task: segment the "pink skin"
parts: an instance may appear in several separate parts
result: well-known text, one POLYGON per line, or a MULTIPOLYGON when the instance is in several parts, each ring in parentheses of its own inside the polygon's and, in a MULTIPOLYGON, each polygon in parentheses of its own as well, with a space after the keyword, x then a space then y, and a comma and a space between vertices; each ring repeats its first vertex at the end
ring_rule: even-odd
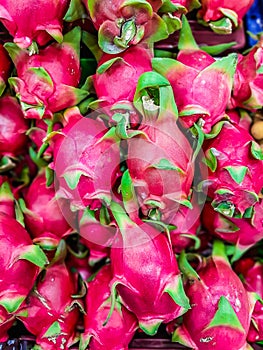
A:
POLYGON ((106 320, 111 308, 110 293, 110 283, 112 279, 111 266, 109 265, 104 265, 92 281, 87 284, 88 291, 86 297, 86 310, 89 310, 84 317, 84 332, 82 336, 83 343, 91 337, 89 345, 90 350, 118 349, 127 350, 129 344, 133 337, 138 326, 136 317, 117 301, 117 303, 110 318, 105 326, 102 326, 106 320))
POLYGON ((105 126, 101 120, 96 120, 89 118, 84 118, 79 114, 75 114, 63 130, 63 136, 57 138, 54 145, 54 168, 58 182, 58 189, 60 195, 67 198, 79 209, 89 206, 93 209, 101 207, 101 199, 112 197, 112 187, 116 180, 119 171, 120 155, 118 140, 116 140, 113 131, 112 135, 105 136, 109 130, 105 126), (80 173, 79 180, 76 174, 80 173), (71 181, 75 182, 69 186, 71 181), (71 152, 67 152, 70 148, 71 152))
POLYGON ((119 207, 114 207, 112 204, 113 214, 121 230, 113 244, 111 251, 111 262, 113 277, 111 284, 117 291, 124 306, 136 315, 138 319, 140 328, 144 330, 147 334, 155 334, 161 322, 167 323, 184 313, 188 307, 188 302, 183 291, 179 286, 181 281, 178 266, 170 244, 164 233, 160 233, 153 227, 137 219, 136 223, 130 220, 119 207))
POLYGON ((28 233, 15 219, 0 212, 0 232, 1 246, 0 263, 1 267, 0 278, 0 299, 1 335, 0 339, 7 338, 6 331, 12 324, 12 316, 19 313, 20 307, 32 288, 40 271, 39 267, 35 265, 26 258, 24 254, 27 254, 33 256, 35 251, 28 233))
POLYGON ((62 37, 62 27, 63 19, 70 1, 66 0, 60 0, 62 1, 50 0, 47 1, 43 0, 37 1, 31 0, 25 5, 24 0, 19 0, 14 3, 12 0, 1 0, 0 7, 0 19, 10 33, 14 38, 14 42, 18 44, 22 48, 28 48, 34 39, 39 45, 44 45, 52 39, 52 35, 58 37, 62 37))
POLYGON ((102 100, 102 106, 107 105, 111 106, 113 104, 117 102, 124 101, 132 102, 139 76, 146 71, 152 71, 151 62, 152 54, 150 49, 141 45, 137 45, 129 48, 122 53, 117 55, 103 54, 98 64, 98 68, 103 64, 109 60, 118 57, 122 59, 115 62, 104 72, 100 74, 98 71, 93 77, 94 86, 99 100, 102 100), (134 60, 134 57, 140 57, 140 60, 134 60))
MULTIPOLYGON (((205 260, 197 270, 200 280, 195 277, 192 279, 190 278, 185 287, 186 293, 190 300, 191 308, 183 317, 183 326, 178 329, 175 333, 180 335, 184 334, 185 339, 190 347, 196 350, 207 350, 212 348, 216 350, 227 349, 243 349, 246 344, 246 336, 249 328, 250 318, 250 307, 248 295, 241 281, 232 269, 229 263, 222 256, 213 256, 205 260), (219 309, 219 301, 222 298, 231 305, 232 311, 238 319, 239 326, 235 326, 229 319, 218 321, 212 325, 211 322, 219 309)), ((226 311, 221 311, 222 314, 226 311)))
POLYGON ((40 173, 35 178, 30 185, 24 197, 26 208, 31 212, 25 211, 25 223, 34 241, 41 242, 41 241, 50 240, 56 244, 58 244, 61 238, 69 234, 72 230, 63 215, 60 208, 61 207, 55 198, 55 192, 54 185, 47 187, 45 173, 40 173))
POLYGON ((80 75, 80 63, 78 55, 76 51, 70 44, 66 43, 60 44, 54 43, 39 51, 39 53, 34 55, 29 55, 28 51, 24 50, 19 51, 13 59, 17 72, 17 78, 13 78, 13 88, 20 97, 21 102, 31 105, 32 108, 24 110, 25 118, 41 119, 43 115, 47 118, 53 117, 53 113, 75 105, 77 101, 74 88, 78 86, 80 75), (45 69, 50 78, 40 76, 42 73, 37 71, 37 69, 45 69), (59 58, 63 57, 63 61, 59 58))
POLYGON ((227 242, 234 244, 239 250, 244 252, 254 245, 262 239, 263 231, 262 219, 263 217, 263 208, 262 201, 255 204, 254 208, 254 212, 253 219, 239 218, 227 218, 213 209, 210 203, 206 202, 202 215, 202 223, 209 233, 214 235, 222 239, 227 242), (247 234, 249 231, 249 235, 247 234))
POLYGON ((4 48, 2 44, 0 44, 0 90, 2 85, 2 84, 6 83, 10 73, 11 66, 11 62, 10 57, 9 57, 7 52, 4 48))
POLYGON ((27 302, 24 306, 24 311, 27 311, 28 315, 24 317, 22 316, 19 317, 29 332, 36 336, 36 344, 47 350, 56 350, 62 348, 69 348, 75 336, 75 329, 79 316, 79 311, 77 305, 73 302, 77 300, 71 297, 77 293, 76 284, 73 277, 69 272, 64 263, 58 263, 46 269, 46 273, 43 278, 39 280, 35 287, 30 294, 27 302), (57 333, 49 336, 45 334, 55 321, 57 325, 57 333))
POLYGON ((192 162, 193 151, 187 139, 178 127, 174 115, 168 112, 162 117, 155 121, 143 122, 138 129, 145 134, 128 139, 128 155, 127 164, 136 192, 138 198, 139 204, 145 216, 151 207, 149 201, 154 200, 160 204, 160 211, 163 215, 163 219, 168 223, 172 220, 179 207, 178 201, 187 199, 189 194, 194 174, 194 166, 192 162), (181 169, 181 172, 176 170, 159 169, 152 166, 159 163, 161 159, 166 159, 174 166, 181 169))
POLYGON ((8 96, 0 97, 0 154, 10 156, 17 156, 25 151, 28 139, 25 134, 28 128, 28 123, 24 118, 23 113, 15 97, 8 96))
POLYGON ((200 10, 198 12, 198 17, 203 19, 203 20, 207 22, 211 21, 215 21, 219 19, 224 17, 224 15, 221 10, 221 8, 224 9, 228 9, 233 11, 237 14, 239 24, 240 24, 244 16, 247 12, 253 3, 253 0, 236 0, 232 1, 222 0, 202 0, 202 6, 200 10))
MULTIPOLYGON (((263 265, 260 261, 256 261, 251 258, 246 258, 237 262, 236 270, 241 274, 244 280, 244 284, 246 289, 250 292, 256 292, 261 299, 263 298, 263 265)), ((257 300, 252 314, 252 318, 253 322, 251 322, 249 331, 248 336, 248 341, 254 343, 252 342, 263 341, 263 306, 261 302, 257 300)))
POLYGON ((263 103, 262 93, 263 89, 263 75, 256 71, 262 66, 263 60, 263 40, 261 39, 248 54, 244 55, 239 54, 238 59, 237 68, 234 77, 234 83, 233 92, 229 101, 229 107, 232 108, 239 107, 247 109, 251 111, 262 107, 263 103))
MULTIPOLYGON (((217 161, 216 169, 213 171, 208 167, 208 177, 204 184, 204 188, 208 185, 208 196, 212 198, 216 203, 227 202, 232 203, 235 207, 236 210, 243 214, 246 209, 254 205, 257 200, 252 193, 259 194, 263 186, 263 161, 255 158, 252 154, 251 148, 253 139, 249 132, 239 125, 226 122, 223 126, 219 134, 214 138, 205 142, 203 147, 206 157, 209 157, 209 150, 214 149, 217 161), (247 170, 239 186, 237 184, 231 176, 226 167, 234 167, 246 166, 247 170), (228 190, 234 193, 222 193, 214 192, 220 189, 228 190)), ((225 215, 231 216, 229 213, 225 215)))

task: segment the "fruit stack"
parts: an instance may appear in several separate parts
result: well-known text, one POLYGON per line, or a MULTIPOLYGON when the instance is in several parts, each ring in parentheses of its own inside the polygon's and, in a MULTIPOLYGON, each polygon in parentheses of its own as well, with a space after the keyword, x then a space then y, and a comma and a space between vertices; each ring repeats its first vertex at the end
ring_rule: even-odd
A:
POLYGON ((171 343, 197 350, 248 350, 263 343, 263 191, 263 38, 255 33, 256 44, 245 52, 234 49, 236 44, 227 40, 225 44, 198 46, 188 21, 193 19, 208 30, 221 38, 243 28, 243 19, 254 1, 174 0, 122 0, 114 1, 92 0, 28 0, 26 6, 23 1, 0 0, 0 20, 2 24, 0 51, 0 309, 0 347, 19 345, 15 331, 21 328, 36 350, 81 349, 106 350, 127 349, 142 336, 154 339, 162 329, 171 343), (172 50, 159 50, 156 43, 171 39, 175 32, 179 39, 172 50))

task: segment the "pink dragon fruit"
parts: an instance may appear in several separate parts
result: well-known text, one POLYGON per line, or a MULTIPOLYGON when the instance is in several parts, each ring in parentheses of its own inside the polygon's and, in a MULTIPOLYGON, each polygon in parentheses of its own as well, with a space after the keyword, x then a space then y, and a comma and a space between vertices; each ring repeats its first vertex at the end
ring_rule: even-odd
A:
POLYGON ((225 349, 245 350, 250 348, 246 342, 251 316, 251 307, 248 294, 243 286, 241 281, 232 269, 224 252, 224 244, 218 241, 214 243, 212 256, 203 261, 196 273, 187 261, 184 254, 181 255, 181 268, 187 279, 186 286, 186 293, 190 300, 191 309, 183 316, 183 322, 181 326, 177 328, 173 335, 173 341, 179 342, 193 349, 199 350, 212 349, 218 350, 225 349))
MULTIPOLYGON (((98 0, 94 1, 86 0, 85 4, 95 27, 98 31, 98 44, 104 52, 111 54, 116 54, 126 50, 129 46, 138 44, 140 42, 147 41, 152 43, 166 38, 175 30, 173 26, 169 26, 169 23, 160 17, 156 12, 162 5, 162 1, 158 0, 149 1, 137 0, 126 1, 122 0, 115 1, 115 3, 111 3, 98 0)), ((175 22, 175 28, 177 28, 177 19, 175 22)), ((170 18, 170 22, 173 22, 173 18, 170 18)))
POLYGON ((11 0, 1 0, 0 5, 0 20, 5 26, 9 32, 14 38, 14 42, 22 48, 28 48, 32 43, 32 41, 36 41, 40 45, 44 45, 50 41, 53 38, 59 42, 63 41, 62 30, 62 26, 63 18, 69 5, 69 0, 63 0, 59 1, 53 0, 44 1, 46 0, 37 1, 33 0, 28 2, 26 7, 23 0, 19 0, 15 2, 11 0))
POLYGON ((234 245, 234 251, 233 256, 231 261, 235 261, 250 248, 258 242, 263 238, 263 203, 261 199, 255 204, 253 210, 253 214, 252 218, 232 218, 226 217, 220 213, 214 210, 209 202, 206 203, 202 214, 202 223, 209 233, 214 235, 234 245))
POLYGON ((242 24, 242 20, 245 15, 253 3, 253 0, 242 0, 240 1, 236 0, 232 1, 222 0, 201 0, 202 6, 198 12, 197 17, 202 24, 206 25, 208 24, 213 31, 220 34, 227 34, 232 32, 232 30, 242 24))
POLYGON ((27 144, 28 139, 25 134, 28 128, 28 124, 25 120, 21 109, 15 97, 8 96, 0 97, 0 154, 10 156, 16 156, 24 152, 27 144))
POLYGON ((240 217, 244 215, 249 217, 249 212, 259 200, 259 196, 263 185, 263 156, 259 146, 253 139, 248 131, 236 124, 232 124, 228 122, 224 122, 217 125, 213 132, 215 137, 206 141, 203 146, 205 154, 205 161, 208 166, 208 178, 199 184, 199 188, 202 190, 207 188, 209 197, 213 200, 212 205, 214 209, 224 215, 231 217, 233 216, 240 217))
POLYGON ((111 223, 110 219, 103 206, 100 210, 94 211, 87 208, 80 214, 79 227, 78 231, 82 238, 81 242, 89 249, 89 263, 91 266, 95 264, 101 260, 109 257, 110 253, 110 247, 114 238, 116 233, 116 229, 115 224, 111 223))
POLYGON ((238 54, 238 59, 237 68, 234 77, 234 83, 233 90, 229 104, 230 108, 240 107, 251 111, 262 108, 263 104, 262 92, 263 76, 263 71, 262 67, 263 61, 263 38, 261 38, 255 46, 246 55, 238 54))
POLYGON ((113 277, 111 284, 111 288, 113 295, 116 289, 122 304, 137 316, 139 323, 139 327, 147 334, 152 335, 156 333, 159 326, 162 322, 167 323, 186 312, 189 307, 188 300, 185 295, 180 274, 172 248, 165 235, 152 226, 138 219, 134 223, 129 217, 124 210, 119 204, 112 202, 110 208, 119 228, 119 232, 114 241, 111 250, 111 261, 113 277))
POLYGON ((67 222, 63 215, 60 208, 62 204, 59 205, 55 196, 55 189, 53 184, 47 188, 46 181, 46 177, 44 172, 40 172, 31 183, 24 196, 25 204, 26 208, 24 209, 25 223, 28 230, 34 242, 45 245, 57 246, 61 238, 65 237, 72 232, 72 229, 67 222))
POLYGON ((67 125, 63 130, 63 135, 58 136, 54 144, 54 168, 58 184, 58 196, 67 198, 71 201, 71 205, 75 210, 84 209, 89 205, 92 210, 101 206, 101 202, 109 202, 112 197, 112 187, 115 182, 119 169, 120 159, 119 140, 115 133, 115 128, 108 129, 101 119, 84 118, 79 114, 74 114, 67 125), (70 148, 71 152, 67 152, 70 148))
POLYGON ((4 90, 10 73, 11 65, 11 61, 6 50, 4 48, 2 44, 0 44, 0 96, 1 96, 4 90))
POLYGON ((65 35, 62 44, 54 43, 43 49, 40 49, 38 54, 31 55, 27 50, 23 50, 13 43, 6 43, 5 47, 9 53, 13 61, 17 71, 17 77, 10 78, 9 82, 15 91, 19 99, 26 118, 40 119, 44 117, 51 118, 54 113, 77 104, 87 96, 88 92, 77 88, 80 80, 80 63, 79 56, 80 28, 76 27, 65 35))
POLYGON ((128 101, 132 102, 139 76, 144 72, 152 70, 151 61, 153 55, 150 49, 142 45, 137 45, 129 48, 118 55, 103 54, 98 64, 98 68, 96 73, 93 77, 94 87, 100 103, 102 106, 107 105, 111 105, 117 102, 124 101, 128 101), (134 60, 135 57, 140 57, 140 60, 134 60))
POLYGON ((69 349, 70 345, 75 341, 75 329, 79 316, 79 308, 80 300, 76 298, 77 288, 76 283, 70 274, 64 263, 59 262, 47 268, 42 279, 39 279, 29 296, 27 302, 24 307, 25 316, 18 316, 30 333, 36 336, 36 344, 42 349, 48 350, 69 349))
POLYGON ((152 61, 153 69, 167 78, 171 84, 174 92, 174 96, 179 112, 180 121, 184 127, 188 128, 198 121, 204 132, 210 132, 212 126, 225 116, 225 111, 231 92, 236 65, 237 55, 231 54, 217 60, 205 52, 199 49, 196 43, 185 15, 182 19, 183 26, 180 33, 178 46, 180 50, 176 59, 166 58, 154 58, 152 61))
POLYGON ((256 260, 251 258, 244 258, 237 262, 237 264, 235 267, 236 271, 241 274, 245 287, 249 292, 256 293, 262 300, 257 300, 252 314, 252 320, 248 334, 247 341, 254 343, 259 341, 263 341, 263 302, 262 304, 263 296, 263 266, 262 262, 256 260))
POLYGON ((20 307, 30 292, 41 270, 48 262, 45 255, 39 246, 33 245, 28 232, 13 218, 1 212, 0 215, 0 238, 1 242, 0 249, 0 263, 1 267, 0 278, 0 317, 1 321, 0 328, 0 341, 8 338, 6 332, 9 326, 11 326, 13 322, 12 320, 14 315, 17 315, 21 312, 20 307))
POLYGON ((194 175, 193 150, 189 142, 185 136, 180 130, 177 124, 177 111, 174 103, 172 90, 168 81, 157 73, 150 72, 144 74, 139 78, 138 87, 135 95, 136 105, 142 104, 141 108, 144 114, 142 122, 135 134, 127 140, 128 148, 127 165, 138 199, 140 207, 146 217, 150 208, 158 208, 162 215, 162 220, 169 223, 178 210, 180 204, 188 206, 190 205, 188 198, 194 175), (159 108, 150 97, 144 95, 148 88, 159 90, 160 96, 165 96, 159 108))
POLYGON ((128 345, 133 337, 138 326, 136 317, 117 301, 109 319, 105 325, 105 322, 110 311, 111 307, 110 294, 111 296, 110 283, 112 279, 111 266, 109 265, 104 265, 91 282, 89 282, 87 287, 88 291, 86 297, 86 308, 87 312, 84 317, 84 323, 85 327, 84 332, 81 336, 80 350, 86 349, 89 343, 89 350, 119 349, 128 350, 128 345))

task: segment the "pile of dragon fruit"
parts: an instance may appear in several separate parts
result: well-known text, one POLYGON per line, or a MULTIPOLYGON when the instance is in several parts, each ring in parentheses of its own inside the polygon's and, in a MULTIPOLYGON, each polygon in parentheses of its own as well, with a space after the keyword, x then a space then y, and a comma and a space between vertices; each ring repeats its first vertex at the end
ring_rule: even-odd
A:
POLYGON ((193 18, 216 35, 228 35, 243 26, 243 19, 254 0, 225 1, 221 0, 71 0, 28 0, 0 0, 1 43, 0 48, 0 336, 0 342, 6 342, 19 323, 35 340, 34 350, 80 349, 105 350, 127 349, 136 335, 144 334, 150 338, 164 328, 171 341, 195 350, 248 350, 263 342, 263 36, 253 34, 258 43, 241 53, 231 49, 234 43, 198 46, 188 18, 193 18), (175 34, 179 35, 175 50, 159 50, 155 44, 175 34))

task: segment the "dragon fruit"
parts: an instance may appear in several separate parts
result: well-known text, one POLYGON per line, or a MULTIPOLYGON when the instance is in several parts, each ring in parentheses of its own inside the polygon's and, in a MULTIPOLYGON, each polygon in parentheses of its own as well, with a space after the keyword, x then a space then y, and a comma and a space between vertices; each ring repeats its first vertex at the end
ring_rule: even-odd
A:
POLYGON ((24 209, 25 223, 28 230, 34 242, 39 244, 55 246, 59 244, 60 239, 66 236, 72 232, 72 229, 67 222, 62 213, 60 207, 62 204, 59 205, 55 196, 55 189, 53 184, 47 188, 46 181, 46 177, 44 172, 40 172, 31 183, 24 196, 25 204, 26 208, 24 209))
POLYGON ((232 1, 220 0, 222 1, 214 0, 201 0, 202 6, 198 12, 197 15, 198 20, 205 25, 209 25, 212 30, 216 33, 221 34, 228 34, 232 32, 232 30, 242 24, 242 20, 245 15, 253 3, 253 0, 242 0, 240 1, 236 0, 232 1))
POLYGON ((13 316, 20 313, 21 306, 28 295, 36 280, 41 270, 48 262, 45 255, 39 246, 33 245, 29 235, 22 225, 13 218, 1 212, 0 213, 0 237, 1 241, 0 250, 0 263, 1 267, 0 280, 0 317, 1 321, 0 328, 0 339, 3 340, 8 338, 6 331, 12 324, 13 316))
POLYGON ((80 300, 76 297, 77 289, 76 282, 71 275, 63 262, 59 262, 50 266, 45 270, 45 274, 38 281, 30 294, 24 307, 25 316, 18 316, 30 333, 36 336, 36 343, 40 349, 50 350, 65 349, 69 349, 70 345, 75 341, 75 329, 79 316, 79 306, 80 300))
POLYGON ((252 320, 248 334, 247 340, 253 343, 263 340, 263 301, 263 266, 262 262, 256 260, 251 258, 245 258, 238 261, 234 269, 241 275, 244 282, 245 287, 249 292, 256 293, 262 300, 257 300, 252 314, 252 320))
POLYGON ((144 72, 152 70, 151 61, 153 55, 150 49, 142 45, 137 45, 129 48, 118 55, 103 54, 98 64, 98 67, 96 73, 93 77, 94 87, 100 103, 100 105, 111 105, 117 102, 124 101, 133 101, 135 91, 139 76, 144 72), (140 57, 140 59, 135 61, 133 57, 140 57), (120 87, 120 81, 121 83, 121 90, 120 87))
POLYGON ((196 272, 187 261, 183 253, 180 258, 181 268, 187 279, 185 288, 186 293, 190 300, 191 309, 183 316, 183 322, 181 326, 176 329, 173 335, 173 341, 179 342, 193 349, 199 350, 212 349, 232 349, 241 350, 250 349, 246 341, 251 315, 251 307, 248 294, 243 286, 241 281, 232 269, 224 252, 224 246, 222 242, 216 241, 213 246, 213 255, 202 262, 196 272))
MULTIPOLYGON (((177 27, 177 21, 175 18, 175 28, 168 23, 155 12, 162 6, 162 1, 158 0, 149 1, 139 0, 133 0, 129 1, 119 0, 114 3, 106 3, 100 0, 90 1, 91 0, 86 0, 85 4, 95 27, 98 31, 98 44, 104 52, 111 54, 116 54, 122 52, 132 45, 135 45, 143 41, 146 41, 152 43, 167 38, 177 27)), ((173 18, 170 18, 170 22, 173 22, 173 18)))
POLYGON ((80 28, 76 27, 65 35, 62 44, 54 43, 43 49, 40 49, 38 54, 31 55, 27 50, 19 48, 16 44, 6 42, 5 47, 9 53, 13 61, 17 71, 17 77, 9 78, 9 83, 15 91, 20 101, 24 114, 26 118, 40 119, 44 117, 51 119, 54 113, 77 104, 87 96, 88 92, 77 88, 80 80, 79 42, 81 33, 80 28), (63 62, 60 58, 63 57, 63 62))
POLYGON ((201 182, 199 186, 200 190, 208 189, 208 195, 212 200, 212 205, 215 210, 226 216, 233 217, 252 216, 249 213, 258 200, 263 184, 263 177, 262 173, 263 167, 263 156, 259 146, 253 139, 249 132, 237 124, 232 124, 226 121, 218 124, 212 133, 217 136, 206 141, 203 146, 205 156, 204 160, 208 167, 208 178, 201 182))
POLYGON ((231 54, 217 60, 205 52, 199 49, 192 34, 189 24, 185 16, 182 19, 183 25, 180 34, 178 46, 180 50, 176 59, 166 58, 154 58, 152 61, 153 69, 167 78, 173 87, 175 101, 177 105, 179 113, 179 119, 183 126, 188 128, 198 121, 204 132, 210 132, 212 126, 225 116, 225 111, 231 92, 233 81, 233 76, 235 71, 237 58, 237 54, 231 54))
POLYGON ((110 297, 111 293, 110 288, 110 283, 112 279, 111 266, 109 265, 104 265, 91 282, 89 282, 87 287, 88 291, 86 297, 86 306, 87 312, 84 317, 84 332, 81 336, 80 350, 86 349, 88 344, 90 350, 119 349, 128 350, 128 345, 135 333, 138 326, 136 317, 117 301, 111 316, 105 325, 105 321, 110 311, 111 307, 110 297))
POLYGON ((180 204, 190 206, 188 198, 194 175, 193 150, 185 135, 181 132, 177 124, 177 110, 173 98, 172 90, 168 81, 157 73, 150 72, 144 74, 139 78, 138 87, 135 96, 135 106, 141 104, 141 108, 143 112, 143 120, 136 133, 131 135, 127 141, 128 146, 127 165, 138 199, 140 207, 146 217, 150 208, 159 208, 162 215, 162 220, 169 223, 171 219, 176 213, 180 204), (149 96, 145 95, 148 87, 160 94, 160 99, 164 97, 164 101, 161 102, 159 107, 155 105, 153 100, 149 96))
POLYGON ((119 169, 120 159, 119 140, 115 133, 115 128, 107 128, 102 120, 98 119, 85 118, 78 114, 74 114, 67 125, 63 130, 63 135, 58 136, 54 144, 54 168, 58 184, 58 196, 68 198, 71 202, 71 206, 74 210, 85 209, 88 205, 92 210, 101 206, 101 202, 109 202, 112 197, 112 187, 115 182, 119 169), (67 152, 70 148, 71 152, 67 152))
POLYGON ((10 73, 11 67, 11 61, 6 50, 4 48, 2 44, 0 44, 0 96, 1 96, 4 90, 10 73))
POLYGON ((15 3, 11 0, 1 0, 0 5, 0 20, 14 38, 14 42, 22 48, 28 48, 34 40, 40 45, 45 45, 53 38, 59 42, 62 42, 63 38, 62 33, 62 27, 63 17, 65 14, 69 5, 69 0, 63 0, 59 1, 53 0, 44 1, 46 0, 37 1, 33 0, 28 2, 26 7, 23 0, 16 1, 15 3))
POLYGON ((232 218, 226 217, 220 213, 214 210, 211 203, 207 202, 202 213, 202 220, 203 226, 207 229, 209 233, 214 235, 234 245, 234 251, 233 256, 231 261, 235 261, 250 248, 253 246, 263 238, 263 204, 261 199, 254 206, 252 218, 232 218))
POLYGON ((263 105, 262 91, 263 75, 263 71, 262 67, 263 61, 263 37, 258 42, 246 55, 238 54, 238 59, 237 68, 234 77, 234 82, 233 91, 229 103, 229 107, 232 108, 239 107, 244 108, 250 111, 254 111, 256 109, 261 109, 263 105))
POLYGON ((113 277, 111 284, 112 295, 117 290, 122 304, 137 316, 139 323, 139 327, 147 334, 152 335, 156 333, 159 326, 162 322, 167 323, 186 312, 189 307, 188 300, 185 295, 180 274, 172 248, 165 235, 152 226, 142 221, 138 218, 135 222, 131 220, 124 210, 119 204, 112 202, 110 208, 119 228, 119 231, 112 245, 111 252, 111 262, 113 277))
POLYGON ((23 113, 16 98, 9 96, 5 96, 0 98, 0 154, 10 156, 16 156, 24 152, 27 144, 28 139, 25 133, 28 128, 28 123, 24 118, 23 113))

